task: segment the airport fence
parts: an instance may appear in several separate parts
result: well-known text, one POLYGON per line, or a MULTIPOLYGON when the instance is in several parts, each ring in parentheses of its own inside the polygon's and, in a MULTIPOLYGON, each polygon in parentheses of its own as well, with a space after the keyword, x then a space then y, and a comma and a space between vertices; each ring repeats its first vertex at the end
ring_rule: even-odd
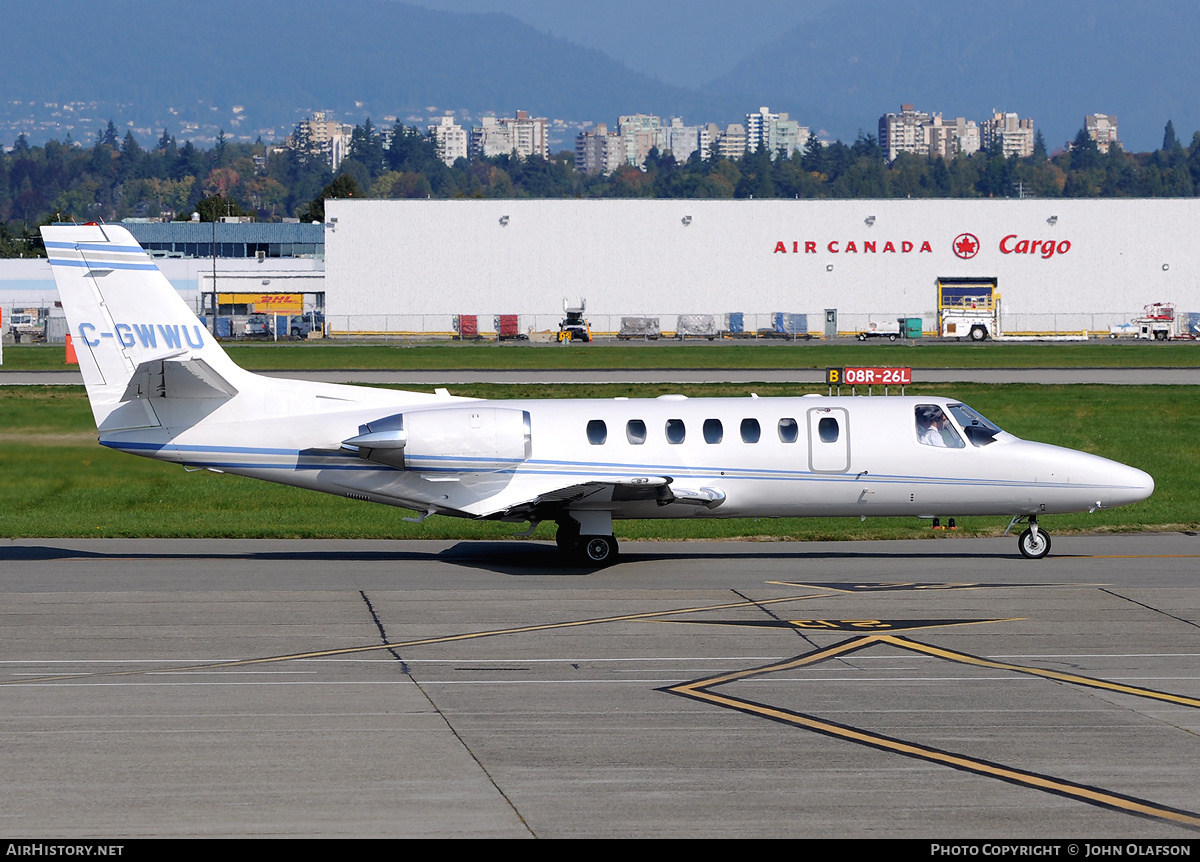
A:
MULTIPOLYGON (((454 315, 445 314, 357 315, 328 314, 326 318, 328 336, 340 338, 388 338, 405 339, 456 338, 458 334, 454 315)), ((1014 335, 1079 335, 1085 333, 1093 337, 1108 337, 1110 325, 1126 323, 1142 314, 1141 309, 1122 311, 1066 313, 1012 313, 1002 310, 1001 323, 1003 333, 1014 335)), ((712 315, 716 328, 723 336, 752 338, 756 337, 801 338, 807 333, 816 338, 824 337, 824 310, 782 313, 786 322, 780 325, 781 312, 729 313, 712 315), (791 325, 797 317, 807 317, 807 327, 791 325)), ((924 337, 937 336, 938 320, 935 310, 919 314, 880 311, 867 313, 839 313, 837 317, 838 336, 851 336, 870 329, 872 324, 891 326, 900 318, 921 317, 924 337)), ((622 317, 657 317, 662 338, 676 337, 681 313, 631 312, 626 315, 584 314, 594 335, 598 337, 616 337, 622 331, 622 317)), ((554 340, 564 316, 560 314, 518 314, 518 332, 532 340, 554 340)), ((495 340, 498 336, 498 314, 475 313, 477 338, 495 340)), ((642 340, 653 336, 635 336, 632 340, 642 340)))

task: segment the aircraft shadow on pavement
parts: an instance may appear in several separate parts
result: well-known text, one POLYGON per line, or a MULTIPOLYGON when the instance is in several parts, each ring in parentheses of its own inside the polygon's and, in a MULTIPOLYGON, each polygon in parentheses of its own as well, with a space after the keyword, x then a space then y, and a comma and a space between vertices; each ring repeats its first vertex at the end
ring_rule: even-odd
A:
POLYGON ((636 546, 624 545, 616 563, 602 568, 574 563, 553 545, 516 541, 503 542, 469 541, 459 543, 435 556, 439 561, 512 575, 585 574, 606 570, 616 572, 629 565, 673 561, 706 561, 787 560, 802 561, 859 559, 868 560, 959 560, 1019 558, 1015 553, 970 551, 938 552, 890 552, 854 550, 853 543, 847 543, 846 551, 804 550, 800 542, 785 549, 776 543, 766 546, 752 542, 735 550, 705 550, 700 543, 653 543, 653 551, 647 552, 636 546))
POLYGON ((386 564, 393 562, 437 562, 515 576, 578 575, 607 570, 617 572, 628 565, 670 561, 769 560, 943 560, 1020 559, 1015 553, 983 550, 965 543, 958 549, 938 548, 896 552, 855 548, 856 543, 846 541, 844 550, 829 550, 826 542, 819 551, 803 543, 747 543, 731 550, 713 550, 700 543, 626 543, 616 564, 602 568, 574 563, 551 543, 516 540, 499 541, 471 540, 428 551, 387 548, 372 549, 367 541, 362 548, 322 548, 319 539, 311 542, 312 548, 247 550, 224 546, 221 540, 211 540, 211 549, 192 551, 115 549, 111 550, 78 549, 50 544, 0 546, 0 561, 25 562, 91 559, 96 560, 244 560, 264 563, 298 561, 330 563, 359 562, 386 564))

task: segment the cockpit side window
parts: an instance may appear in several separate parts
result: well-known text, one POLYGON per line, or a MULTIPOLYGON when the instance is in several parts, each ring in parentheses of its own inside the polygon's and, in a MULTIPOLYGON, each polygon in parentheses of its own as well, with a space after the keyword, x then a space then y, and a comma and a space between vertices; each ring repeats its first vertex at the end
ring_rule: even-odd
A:
POLYGON ((960 403, 947 405, 951 413, 962 427, 967 438, 974 446, 979 447, 988 445, 994 441, 997 434, 1001 433, 1001 429, 974 410, 966 405, 960 403))
POLYGON ((915 416, 917 439, 921 444, 937 448, 965 448, 965 444, 955 428, 938 405, 930 404, 922 404, 915 407, 915 416))

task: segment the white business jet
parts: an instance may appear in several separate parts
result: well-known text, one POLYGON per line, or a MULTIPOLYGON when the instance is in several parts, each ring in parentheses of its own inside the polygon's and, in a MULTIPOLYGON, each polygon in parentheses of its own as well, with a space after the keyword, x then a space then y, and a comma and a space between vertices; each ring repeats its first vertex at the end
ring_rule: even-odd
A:
POLYGON ((613 519, 817 516, 1006 516, 1027 526, 1018 539, 1025 557, 1045 557, 1051 540, 1037 522, 1041 515, 1119 506, 1146 499, 1155 486, 1147 473, 1091 454, 1019 439, 952 398, 910 397, 687 398, 677 394, 651 399, 494 401, 263 377, 243 370, 230 359, 127 230, 111 225, 45 226, 41 228, 103 446, 138 455, 401 507, 420 513, 516 522, 556 521, 558 547, 586 565, 604 565, 617 558, 613 519))

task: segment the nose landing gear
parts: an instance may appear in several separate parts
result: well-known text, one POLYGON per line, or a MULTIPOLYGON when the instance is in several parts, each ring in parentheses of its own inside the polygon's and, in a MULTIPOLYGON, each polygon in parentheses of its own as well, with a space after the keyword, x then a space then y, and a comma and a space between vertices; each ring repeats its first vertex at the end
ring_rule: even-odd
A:
POLYGON ((1030 559, 1042 559, 1049 553, 1051 545, 1050 535, 1046 531, 1039 528, 1036 516, 1014 516, 1005 534, 1009 532, 1014 525, 1027 521, 1029 526, 1018 537, 1019 550, 1024 557, 1030 559))

